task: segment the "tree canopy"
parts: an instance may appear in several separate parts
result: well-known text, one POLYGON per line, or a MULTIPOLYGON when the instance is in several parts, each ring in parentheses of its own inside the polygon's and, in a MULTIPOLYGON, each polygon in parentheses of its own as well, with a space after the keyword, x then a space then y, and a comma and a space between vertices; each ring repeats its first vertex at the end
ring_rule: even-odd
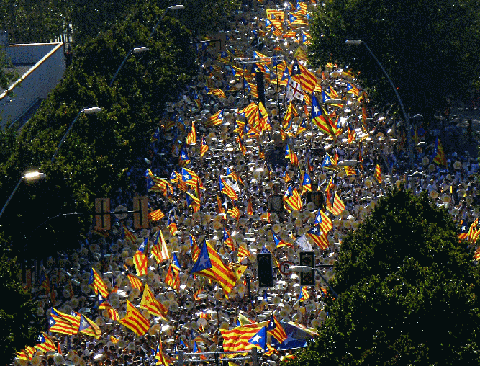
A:
MULTIPOLYGON (((124 21, 144 6, 146 2, 140 2, 136 0, 119 0, 115 1, 97 0, 0 0, 0 30, 7 30, 12 43, 48 42, 67 32, 73 31, 74 44, 82 45, 99 34, 124 21)), ((215 31, 223 28, 232 11, 240 5, 238 0, 185 0, 180 2, 185 8, 174 15, 195 35, 202 35, 209 31, 215 31)), ((148 3, 163 10, 177 3, 160 0, 148 3)))
POLYGON ((0 290, 4 300, 0 308, 0 341, 2 345, 0 348, 0 360, 11 360, 15 352, 25 347, 26 344, 33 344, 41 330, 41 320, 36 316, 37 304, 32 298, 31 294, 23 288, 19 277, 20 271, 15 259, 10 258, 2 251, 0 258, 0 290))
POLYGON ((480 364, 478 353, 480 342, 478 329, 480 324, 478 267, 474 266, 472 253, 465 244, 458 242, 456 225, 444 210, 433 206, 426 195, 417 198, 404 190, 396 190, 380 201, 371 215, 352 233, 343 242, 335 268, 335 277, 332 284, 339 297, 329 302, 327 309, 329 316, 314 342, 298 354, 292 365, 381 365, 412 364, 433 365, 480 364))
POLYGON ((411 114, 422 113, 429 115, 436 110, 444 111, 446 98, 451 97, 465 100, 468 96, 471 87, 477 84, 480 76, 480 56, 477 51, 480 45, 479 20, 480 15, 478 2, 471 0, 418 0, 414 1, 386 0, 326 0, 323 6, 318 6, 312 26, 312 44, 310 48, 310 59, 317 65, 323 65, 327 62, 336 62, 360 72, 360 77, 378 102, 397 103, 396 97, 378 65, 364 46, 350 46, 345 44, 345 40, 361 40, 365 42, 384 67, 397 88, 406 108, 411 114))
MULTIPOLYGON (((170 14, 163 16, 166 8, 151 4, 144 4, 135 8, 126 19, 119 20, 114 26, 77 47, 73 63, 67 70, 62 81, 42 104, 34 117, 24 126, 16 139, 12 138, 12 131, 5 132, 0 141, 10 152, 2 155, 0 166, 0 201, 5 202, 24 170, 38 166, 48 177, 43 182, 27 185, 22 184, 1 218, 3 231, 15 247, 31 257, 39 255, 43 257, 56 251, 55 244, 62 243, 62 248, 75 247, 82 234, 88 231, 92 221, 91 216, 56 219, 36 230, 47 219, 61 213, 78 212, 93 212, 94 197, 114 197, 119 189, 131 187, 137 177, 143 175, 147 165, 140 163, 147 154, 154 129, 160 125, 166 102, 176 100, 178 94, 196 73, 195 50, 191 43, 192 31, 170 14), (102 111, 94 115, 81 115, 52 163, 51 159, 59 142, 80 110, 94 106, 102 107, 102 111), (128 57, 113 86, 109 85, 119 65, 132 48, 140 46, 148 47, 148 51, 128 57), (29 244, 40 241, 45 244, 40 248, 29 244), (160 18, 161 22, 150 39, 150 34, 160 18)), ((218 30, 218 25, 211 23, 209 29, 218 30)), ((204 3, 203 12, 208 7, 204 3)))

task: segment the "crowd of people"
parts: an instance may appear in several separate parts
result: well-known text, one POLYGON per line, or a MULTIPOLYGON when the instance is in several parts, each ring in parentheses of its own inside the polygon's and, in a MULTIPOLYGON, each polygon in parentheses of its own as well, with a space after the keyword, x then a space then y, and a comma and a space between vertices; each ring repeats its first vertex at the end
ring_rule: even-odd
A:
MULTIPOLYGON (((202 360, 201 352, 221 352, 225 341, 222 332, 243 324, 270 322, 273 316, 284 326, 288 338, 278 345, 268 337, 268 346, 259 348, 261 362, 274 365, 304 345, 326 319, 325 296, 333 296, 327 283, 335 276, 332 268, 325 268, 312 286, 301 286, 300 273, 290 272, 282 264, 299 264, 299 251, 314 251, 316 265, 334 265, 345 236, 357 227, 373 209, 377 200, 393 187, 403 183, 417 195, 426 190, 436 204, 446 208, 459 225, 468 226, 478 215, 472 204, 477 201, 476 173, 478 169, 476 157, 447 153, 445 165, 434 163, 432 153, 441 154, 441 147, 424 137, 425 144, 415 143, 414 169, 404 170, 408 163, 407 144, 392 116, 375 112, 368 107, 368 97, 351 72, 330 64, 316 70, 308 68, 305 52, 309 40, 308 23, 315 2, 298 2, 281 9, 265 1, 241 8, 230 30, 223 33, 225 44, 207 41, 198 44, 199 76, 184 92, 176 103, 172 103, 152 139, 151 154, 139 164, 145 172, 131 191, 119 192, 112 206, 130 206, 131 198, 147 187, 150 209, 153 214, 149 229, 134 230, 132 217, 117 219, 109 233, 91 233, 78 253, 48 259, 31 291, 39 300, 38 315, 50 321, 52 309, 67 314, 82 314, 95 322, 102 334, 94 336, 81 333, 69 335, 48 331, 46 336, 55 343, 55 350, 35 353, 25 359, 17 356, 16 363, 24 365, 138 365, 173 362, 180 351, 200 354, 184 356, 184 363, 214 362, 211 355, 202 360), (146 284, 167 313, 157 317, 145 309, 138 309, 149 322, 149 329, 141 337, 118 321, 127 315, 127 301, 138 308, 146 284), (192 270, 202 258, 201 252, 205 242, 214 249, 224 266, 235 275, 235 285, 231 287, 192 270), (260 253, 272 253, 274 287, 260 287, 256 256, 260 253), (139 248, 148 256, 148 271, 139 277, 134 259, 139 248), (108 297, 99 298, 98 290, 92 289, 92 267, 107 286, 108 297), (160 231, 168 250, 167 257, 159 260, 150 249, 158 242, 160 231), (138 289, 128 275, 142 282, 138 289)), ((251 361, 233 360, 237 364, 251 361)))

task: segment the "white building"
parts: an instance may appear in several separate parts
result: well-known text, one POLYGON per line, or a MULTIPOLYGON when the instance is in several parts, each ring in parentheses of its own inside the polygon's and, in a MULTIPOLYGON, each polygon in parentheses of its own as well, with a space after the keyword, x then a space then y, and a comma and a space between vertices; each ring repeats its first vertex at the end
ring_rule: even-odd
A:
POLYGON ((5 46, 3 50, 6 54, 7 60, 10 60, 15 71, 19 78, 6 90, 0 90, 0 127, 8 126, 17 121, 22 125, 33 115, 43 99, 45 99, 50 91, 59 83, 63 76, 65 69, 65 59, 63 42, 47 43, 19 44, 5 46))

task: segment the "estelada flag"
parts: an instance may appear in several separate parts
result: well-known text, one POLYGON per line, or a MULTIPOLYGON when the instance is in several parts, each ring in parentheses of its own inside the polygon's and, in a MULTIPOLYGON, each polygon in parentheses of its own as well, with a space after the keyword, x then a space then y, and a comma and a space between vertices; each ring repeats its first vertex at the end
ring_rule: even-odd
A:
POLYGON ((267 322, 263 322, 261 323, 255 323, 237 327, 229 330, 220 329, 223 339, 223 348, 225 352, 234 352, 247 351, 251 349, 257 347, 248 341, 257 334, 261 329, 267 325, 267 322))
POLYGON ((47 352, 55 351, 56 350, 54 342, 51 340, 45 332, 42 332, 39 338, 39 343, 35 345, 35 348, 41 351, 46 353, 47 352))
POLYGON ((217 282, 218 282, 226 294, 230 293, 236 283, 237 279, 234 273, 224 265, 217 251, 205 240, 200 252, 198 259, 191 270, 191 273, 195 273, 201 275, 217 282))
POLYGON ((127 313, 124 318, 120 319, 118 322, 134 332, 138 336, 143 336, 147 332, 150 327, 150 321, 144 317, 139 310, 132 305, 128 299, 127 302, 127 313))
POLYGON ((201 142, 200 152, 200 156, 203 157, 208 150, 209 148, 207 144, 204 136, 203 135, 201 142))
POLYGON ((142 276, 147 274, 148 272, 148 259, 145 253, 147 244, 148 244, 148 238, 145 238, 145 240, 140 247, 139 247, 134 256, 133 259, 137 274, 137 276, 142 276))

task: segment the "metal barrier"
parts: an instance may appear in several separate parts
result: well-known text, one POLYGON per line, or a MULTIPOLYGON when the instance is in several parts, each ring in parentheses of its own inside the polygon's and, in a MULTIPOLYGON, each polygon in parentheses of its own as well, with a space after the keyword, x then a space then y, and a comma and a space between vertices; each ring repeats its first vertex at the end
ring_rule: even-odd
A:
POLYGON ((233 361, 248 360, 252 362, 252 366, 258 366, 258 357, 257 348, 253 348, 250 352, 249 356, 236 357, 228 358, 220 358, 220 355, 233 354, 243 353, 241 352, 205 352, 189 353, 185 353, 182 351, 178 351, 177 366, 183 366, 185 362, 191 363, 210 362, 214 361, 217 366, 219 366, 221 361, 233 361), (208 356, 213 355, 213 359, 211 358, 203 359, 191 358, 191 356, 204 356, 208 356), (190 356, 190 357, 186 358, 184 356, 190 356))

